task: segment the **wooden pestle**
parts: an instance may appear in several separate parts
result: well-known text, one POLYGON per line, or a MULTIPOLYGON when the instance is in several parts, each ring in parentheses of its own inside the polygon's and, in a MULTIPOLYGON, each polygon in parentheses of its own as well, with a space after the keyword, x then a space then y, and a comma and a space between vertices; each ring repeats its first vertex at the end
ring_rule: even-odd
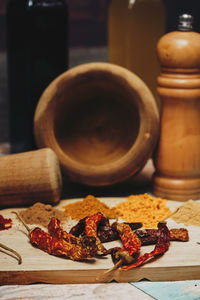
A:
POLYGON ((43 149, 4 156, 0 157, 0 208, 12 206, 27 206, 36 202, 50 203, 53 204, 59 201, 62 187, 62 179, 58 160, 54 151, 49 148, 43 148, 43 149))
POLYGON ((191 26, 191 15, 184 15, 179 18, 179 30, 166 34, 159 40, 157 49, 159 58, 161 65, 161 74, 158 78, 158 91, 161 101, 161 124, 160 137, 154 161, 156 170, 153 181, 153 192, 155 195, 169 199, 182 201, 190 199, 196 199, 200 198, 200 34, 192 31, 191 26), (183 27, 189 23, 189 29, 183 27))

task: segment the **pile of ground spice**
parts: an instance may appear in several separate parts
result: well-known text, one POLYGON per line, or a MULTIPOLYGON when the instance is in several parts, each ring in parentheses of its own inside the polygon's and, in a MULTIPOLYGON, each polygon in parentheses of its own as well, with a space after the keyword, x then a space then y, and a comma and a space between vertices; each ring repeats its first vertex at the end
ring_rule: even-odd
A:
POLYGON ((57 209, 52 206, 47 204, 48 205, 46 205, 42 203, 38 202, 24 210, 19 212, 19 214, 27 224, 34 224, 41 225, 45 227, 47 227, 49 222, 52 217, 56 217, 57 218, 62 222, 66 221, 67 219, 65 212, 57 209))
POLYGON ((92 215, 98 212, 102 212, 105 216, 111 219, 121 219, 127 222, 142 222, 144 228, 157 228, 157 223, 167 217, 172 213, 166 204, 166 200, 159 198, 153 197, 147 194, 140 195, 132 195, 127 198, 126 201, 120 203, 112 208, 103 203, 93 196, 89 195, 82 200, 74 203, 69 204, 64 207, 66 212, 66 216, 76 220, 79 220, 87 216, 92 215))
POLYGON ((166 202, 167 200, 149 195, 149 194, 145 193, 140 195, 133 195, 129 196, 125 202, 120 203, 114 207, 114 213, 117 217, 122 219, 127 222, 141 222, 144 228, 157 228, 158 222, 166 218, 171 214, 171 210, 167 207, 166 202))
POLYGON ((104 213, 102 214, 107 217, 111 219, 116 217, 115 216, 113 213, 113 209, 108 207, 107 205, 100 201, 98 199, 91 195, 87 195, 83 200, 73 203, 69 204, 64 207, 65 208, 66 216, 76 220, 79 220, 87 216, 89 216, 97 213, 98 212, 104 213))
POLYGON ((197 202, 192 200, 189 200, 186 202, 178 208, 177 212, 174 213, 171 217, 172 219, 178 223, 183 223, 186 225, 191 225, 200 226, 200 203, 197 202))

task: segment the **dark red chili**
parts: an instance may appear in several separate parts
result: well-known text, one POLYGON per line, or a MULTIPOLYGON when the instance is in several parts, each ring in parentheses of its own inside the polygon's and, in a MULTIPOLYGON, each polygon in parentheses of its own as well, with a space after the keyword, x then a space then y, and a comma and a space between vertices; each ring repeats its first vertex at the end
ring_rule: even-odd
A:
POLYGON ((158 223, 158 237, 157 242, 155 246, 154 250, 149 253, 147 253, 138 258, 137 262, 133 264, 126 266, 122 266, 121 269, 126 270, 128 270, 137 267, 141 265, 150 258, 152 257, 156 257, 160 255, 162 255, 168 250, 170 243, 170 232, 165 223, 158 223))
POLYGON ((69 233, 63 230, 60 224, 60 222, 57 218, 53 217, 50 221, 48 225, 48 228, 49 234, 55 237, 60 239, 61 238, 70 243, 74 244, 78 244, 80 243, 80 239, 69 233))
POLYGON ((70 243, 61 238, 57 238, 52 236, 44 231, 38 227, 37 227, 32 230, 26 225, 21 217, 16 213, 15 213, 24 225, 28 231, 31 244, 36 247, 52 255, 59 256, 65 256, 71 259, 72 260, 84 260, 95 255, 97 251, 98 250, 94 248, 93 254, 92 251, 88 256, 88 253, 87 248, 83 248, 79 245, 70 243))
POLYGON ((113 224, 113 228, 114 226, 118 232, 123 245, 124 246, 117 251, 116 251, 114 256, 115 256, 114 260, 116 261, 120 259, 124 262, 122 263, 130 263, 138 257, 140 250, 141 246, 141 242, 137 235, 134 233, 128 224, 121 223, 117 223, 117 222, 113 224))
POLYGON ((68 233, 61 227, 60 222, 57 218, 53 217, 50 221, 48 225, 48 230, 51 236, 53 236, 59 239, 63 239, 67 242, 71 244, 73 244, 80 245, 85 252, 85 255, 89 257, 93 257, 96 253, 97 252, 96 239, 95 237, 88 236, 84 236, 80 238, 68 233))
MULTIPOLYGON (((136 230, 135 232, 140 239, 143 247, 144 244, 145 245, 156 244, 158 237, 158 230, 156 229, 143 229, 141 230, 136 230)), ((173 228, 175 229, 170 229, 170 241, 178 241, 187 242, 189 239, 188 230, 184 228, 173 228)))
POLYGON ((96 243, 98 250, 104 254, 108 254, 109 252, 103 245, 98 237, 98 228, 99 224, 105 221, 106 220, 105 216, 101 213, 100 212, 95 214, 91 216, 90 216, 85 219, 85 234, 89 236, 92 236, 96 238, 96 243))
POLYGON ((9 217, 9 219, 5 218, 1 215, 0 216, 0 230, 3 230, 8 229, 12 227, 12 221, 9 217))

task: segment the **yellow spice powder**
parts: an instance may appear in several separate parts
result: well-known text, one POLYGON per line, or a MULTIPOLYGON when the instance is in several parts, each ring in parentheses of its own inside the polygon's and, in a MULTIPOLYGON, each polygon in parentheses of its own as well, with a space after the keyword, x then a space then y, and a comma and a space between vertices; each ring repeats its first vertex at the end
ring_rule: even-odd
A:
POLYGON ((72 219, 79 220, 87 216, 88 216, 98 213, 96 212, 100 212, 103 213, 106 217, 111 218, 115 218, 115 216, 113 213, 113 209, 108 207, 107 205, 101 202, 93 196, 91 195, 86 196, 82 201, 78 201, 74 203, 69 204, 64 207, 67 217, 71 217, 72 219))
POLYGON ((133 195, 129 196, 125 202, 122 202, 115 206, 116 207, 111 208, 97 199, 93 196, 89 195, 82 200, 65 206, 65 211, 67 216, 73 218, 71 219, 79 220, 87 216, 92 215, 98 212, 102 212, 105 216, 112 219, 116 219, 120 218, 127 222, 142 222, 144 228, 157 228, 157 223, 165 218, 171 214, 170 210, 166 204, 166 200, 148 195, 149 194, 144 194, 140 195, 133 195))
POLYGON ((127 222, 141 222, 145 228, 157 228, 157 224, 160 220, 161 221, 167 217, 171 214, 171 210, 167 207, 166 202, 167 200, 161 198, 155 197, 153 197, 147 194, 144 194, 140 195, 133 195, 129 196, 125 202, 122 202, 115 206, 114 211, 116 217, 120 218, 127 222))

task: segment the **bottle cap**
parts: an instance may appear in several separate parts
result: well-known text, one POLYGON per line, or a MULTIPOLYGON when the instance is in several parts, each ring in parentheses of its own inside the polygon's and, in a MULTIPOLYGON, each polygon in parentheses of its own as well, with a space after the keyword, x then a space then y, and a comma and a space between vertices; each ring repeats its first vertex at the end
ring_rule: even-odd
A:
POLYGON ((178 30, 183 31, 192 31, 193 29, 193 16, 189 14, 183 14, 179 16, 178 30))

